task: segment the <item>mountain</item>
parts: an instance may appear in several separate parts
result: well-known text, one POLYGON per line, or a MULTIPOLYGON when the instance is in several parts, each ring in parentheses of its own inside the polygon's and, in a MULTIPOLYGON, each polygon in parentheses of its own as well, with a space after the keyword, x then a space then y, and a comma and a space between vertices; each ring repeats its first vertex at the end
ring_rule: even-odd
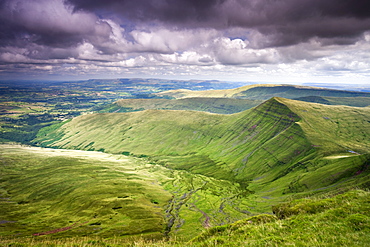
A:
POLYGON ((229 115, 224 115, 190 111, 147 110, 139 112, 106 114, 95 114, 80 116, 59 126, 48 127, 40 131, 35 143, 42 146, 60 148, 103 151, 109 153, 121 153, 135 155, 141 157, 150 157, 153 161, 175 169, 181 169, 208 176, 237 182, 254 191, 262 191, 268 188, 275 188, 268 194, 281 195, 285 193, 322 190, 339 182, 364 184, 368 183, 370 142, 370 109, 344 106, 332 106, 280 98, 275 97, 252 109, 229 115))
POLYGON ((325 88, 291 85, 258 84, 231 89, 219 90, 197 91, 186 90, 182 89, 178 90, 173 90, 157 93, 155 94, 158 96, 164 97, 164 96, 178 99, 180 98, 203 97, 217 97, 236 98, 240 98, 254 100, 266 100, 272 97, 282 97, 292 99, 300 97, 315 96, 340 97, 370 97, 370 93, 364 92, 353 91, 337 90, 325 88))
POLYGON ((173 246, 193 245, 207 246, 212 244, 238 246, 245 244, 270 243, 276 245, 326 243, 351 245, 367 243, 369 216, 369 192, 360 190, 333 197, 353 189, 368 189, 370 185, 370 108, 319 104, 274 97, 251 109, 228 115, 194 111, 176 110, 145 110, 136 112, 87 114, 41 129, 33 143, 50 149, 10 145, 0 145, 1 163, 1 221, 0 234, 7 245, 20 245, 27 241, 36 245, 41 241, 45 241, 42 246, 59 245, 55 241, 65 241, 74 246, 94 243, 103 245, 128 246, 134 242, 141 246, 173 246), (165 237, 177 242, 151 241, 165 237))

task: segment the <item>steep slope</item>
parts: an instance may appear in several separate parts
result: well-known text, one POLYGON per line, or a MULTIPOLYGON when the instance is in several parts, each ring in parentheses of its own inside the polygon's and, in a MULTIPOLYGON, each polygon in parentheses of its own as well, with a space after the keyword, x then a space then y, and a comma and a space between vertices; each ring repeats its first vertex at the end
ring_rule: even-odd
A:
POLYGON ((171 156, 177 168, 195 169, 206 175, 221 176, 227 178, 250 179, 255 175, 277 164, 290 162, 296 157, 302 156, 311 150, 311 144, 304 138, 304 134, 300 128, 295 122, 300 119, 297 115, 275 99, 271 99, 250 111, 229 115, 221 115, 188 111, 176 111, 150 110, 134 113, 85 115, 74 119, 70 122, 65 124, 55 132, 52 132, 38 140, 41 144, 53 141, 51 145, 56 147, 89 150, 103 150, 110 153, 130 152, 138 155, 142 154, 156 157, 171 156), (254 164, 247 173, 243 170, 250 164, 254 164), (48 141, 48 137, 56 134, 60 136, 58 141, 54 136, 48 141), (188 158, 197 160, 189 163, 188 158), (295 134, 295 139, 291 136, 295 134), (215 165, 219 168, 215 170, 215 165))
POLYGON ((213 97, 236 98, 240 98, 254 100, 266 100, 272 97, 282 97, 291 99, 300 97, 315 96, 345 97, 370 97, 370 93, 362 92, 358 92, 339 90, 330 89, 324 88, 290 85, 259 84, 250 85, 234 89, 218 90, 199 91, 183 90, 174 90, 157 93, 156 95, 163 97, 170 97, 178 99, 182 98, 201 97, 213 97))
POLYGON ((298 115, 300 119, 297 123, 303 131, 306 139, 311 145, 311 150, 312 154, 306 156, 302 159, 289 165, 286 169, 279 172, 271 183, 267 176, 260 177, 251 183, 249 189, 257 191, 264 191, 261 195, 265 193, 267 197, 282 184, 288 185, 283 189, 283 193, 294 193, 306 191, 312 191, 316 192, 334 189, 333 185, 346 186, 356 186, 366 188, 370 187, 369 177, 370 167, 370 109, 344 106, 331 106, 325 105, 278 98, 276 99, 298 115))
POLYGON ((298 113, 302 120, 299 123, 309 139, 316 147, 320 147, 320 151, 328 155, 337 152, 362 153, 366 153, 370 152, 370 141, 369 137, 370 119, 370 108, 354 107, 336 105, 330 106, 312 103, 310 104, 300 101, 290 100, 280 98, 279 100, 293 111, 298 113))
POLYGON ((185 169, 192 172, 238 182, 245 185, 250 184, 249 188, 255 191, 263 191, 274 188, 276 194, 318 189, 323 188, 359 172, 366 177, 368 173, 368 153, 370 153, 370 109, 321 105, 279 98, 273 98, 256 107, 240 113, 229 115, 222 115, 199 112, 154 110, 130 113, 100 114, 87 115, 76 118, 55 130, 43 130, 35 141, 40 145, 62 148, 104 151, 110 153, 120 153, 147 156, 159 163, 177 169, 185 169), (316 184, 315 179, 320 179, 324 172, 331 178, 316 184))

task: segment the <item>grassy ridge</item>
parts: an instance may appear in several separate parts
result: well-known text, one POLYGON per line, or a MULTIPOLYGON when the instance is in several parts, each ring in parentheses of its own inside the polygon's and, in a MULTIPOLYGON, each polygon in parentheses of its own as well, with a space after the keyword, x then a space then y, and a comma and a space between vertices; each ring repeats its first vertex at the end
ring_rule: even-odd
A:
POLYGON ((325 88, 307 87, 288 85, 270 86, 264 86, 258 85, 254 87, 236 94, 232 97, 242 98, 255 99, 268 99, 272 97, 280 97, 292 99, 293 98, 309 96, 318 96, 341 97, 369 97, 370 94, 365 92, 359 92, 339 90, 327 89, 325 88))
POLYGON ((220 115, 197 112, 183 111, 158 111, 152 110, 141 112, 125 114, 106 114, 88 115, 77 118, 66 124, 56 131, 40 137, 37 141, 43 144, 54 140, 52 145, 60 148, 105 150, 110 153, 121 153, 127 151, 138 155, 145 154, 160 160, 164 155, 167 164, 176 163, 176 168, 189 170, 203 174, 225 179, 250 180, 256 176, 262 174, 276 165, 289 163, 304 156, 312 150, 311 144, 306 140, 300 126, 295 123, 300 118, 276 99, 272 99, 250 111, 232 115, 220 115), (59 133, 59 140, 50 136, 59 133), (248 172, 244 171, 247 166, 251 166, 248 172), (188 162, 193 158, 194 162, 188 162), (216 165, 219 169, 214 169, 216 165))
POLYGON ((54 147, 89 150, 99 150, 111 153, 128 153, 138 156, 148 156, 157 163, 176 169, 183 169, 196 173, 237 182, 244 186, 249 185, 251 190, 265 193, 265 196, 277 198, 287 193, 320 190, 345 178, 364 178, 365 184, 369 174, 367 159, 370 148, 370 109, 339 106, 330 106, 278 98, 274 98, 250 110, 230 115, 222 115, 198 112, 153 110, 131 113, 86 115, 75 119, 56 130, 39 137, 36 141, 41 145, 45 143, 54 147), (323 181, 321 175, 335 178, 323 181), (354 175, 361 170, 360 176, 354 175), (344 169, 349 162, 351 166, 344 169), (59 138, 52 138, 57 134, 59 138))

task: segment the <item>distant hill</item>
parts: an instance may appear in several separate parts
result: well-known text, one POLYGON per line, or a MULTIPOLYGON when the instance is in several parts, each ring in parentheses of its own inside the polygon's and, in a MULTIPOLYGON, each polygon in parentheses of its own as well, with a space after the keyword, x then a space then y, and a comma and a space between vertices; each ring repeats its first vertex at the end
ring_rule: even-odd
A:
POLYGON ((231 115, 223 115, 191 111, 149 110, 131 113, 97 114, 80 116, 60 126, 51 126, 40 131, 35 143, 41 146, 74 149, 103 151, 109 153, 122 153, 147 157, 156 162, 175 169, 184 169, 192 172, 238 182, 255 191, 265 191, 268 196, 308 191, 323 190, 338 183, 346 183, 358 186, 369 183, 370 123, 370 108, 359 108, 344 106, 332 106, 278 98, 273 98, 252 109, 231 115))
POLYGON ((182 98, 201 97, 217 97, 236 98, 240 98, 254 100, 266 100, 273 97, 281 97, 291 99, 302 97, 312 96, 341 97, 370 97, 370 93, 364 92, 351 91, 337 90, 324 88, 290 85, 257 84, 253 85, 245 86, 233 89, 217 90, 200 91, 182 90, 184 89, 176 90, 172 90, 155 94, 158 96, 162 96, 170 97, 178 99, 182 98))
POLYGON ((258 105, 264 101, 260 100, 237 99, 229 98, 196 98, 172 99, 155 99, 123 99, 103 108, 103 109, 98 112, 128 112, 146 110, 150 109, 173 110, 192 110, 209 112, 214 113, 226 114, 230 114, 243 111, 251 108, 258 105))

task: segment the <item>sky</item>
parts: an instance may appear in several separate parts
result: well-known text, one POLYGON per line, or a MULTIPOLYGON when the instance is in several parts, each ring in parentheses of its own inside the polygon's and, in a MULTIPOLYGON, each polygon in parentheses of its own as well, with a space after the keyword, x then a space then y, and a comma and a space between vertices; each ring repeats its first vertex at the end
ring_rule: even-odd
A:
POLYGON ((0 79, 74 80, 96 78, 128 78, 133 77, 179 79, 213 79, 233 81, 291 83, 319 82, 332 83, 359 83, 370 84, 370 0, 151 0, 0 0, 0 79))

